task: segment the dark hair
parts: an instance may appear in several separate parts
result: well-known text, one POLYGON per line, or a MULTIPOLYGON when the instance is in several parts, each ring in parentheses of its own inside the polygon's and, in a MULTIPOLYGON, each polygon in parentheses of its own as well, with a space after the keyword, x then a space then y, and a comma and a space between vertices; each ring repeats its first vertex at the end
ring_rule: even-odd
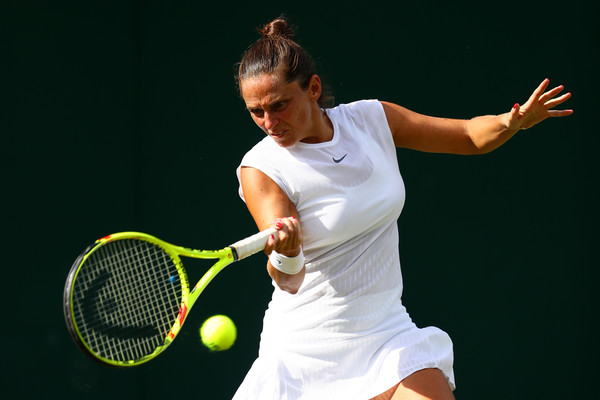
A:
MULTIPOLYGON (((238 65, 236 80, 239 88, 243 79, 255 77, 265 73, 281 72, 288 83, 297 81, 303 90, 308 89, 310 81, 315 72, 314 62, 312 58, 294 39, 294 32, 285 17, 281 16, 272 21, 259 30, 261 37, 245 51, 238 65)), ((322 92, 318 102, 321 107, 325 107, 325 103, 333 102, 333 98, 323 84, 322 92)))

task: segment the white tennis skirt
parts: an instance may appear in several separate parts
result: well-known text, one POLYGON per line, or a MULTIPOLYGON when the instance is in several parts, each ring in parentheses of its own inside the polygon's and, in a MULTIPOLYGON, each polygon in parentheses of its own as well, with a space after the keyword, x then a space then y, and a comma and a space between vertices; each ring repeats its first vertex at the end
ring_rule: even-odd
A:
POLYGON ((266 348, 262 346, 259 355, 235 395, 233 400, 337 400, 366 400, 384 392, 415 372, 427 368, 438 368, 445 374, 450 388, 454 391, 453 354, 452 343, 446 332, 434 327, 418 328, 412 323, 400 332, 396 329, 382 330, 373 335, 332 342, 321 348, 309 348, 309 337, 303 348, 289 349, 266 348))

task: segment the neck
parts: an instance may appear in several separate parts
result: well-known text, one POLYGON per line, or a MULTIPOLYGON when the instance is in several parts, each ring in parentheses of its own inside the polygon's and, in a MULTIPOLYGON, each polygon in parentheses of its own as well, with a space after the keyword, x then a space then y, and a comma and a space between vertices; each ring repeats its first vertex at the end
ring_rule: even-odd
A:
POLYGON ((316 133, 310 137, 300 140, 305 143, 320 143, 329 141, 333 139, 334 130, 333 125, 330 119, 325 111, 319 107, 317 112, 313 113, 315 116, 313 124, 314 128, 312 131, 316 133))

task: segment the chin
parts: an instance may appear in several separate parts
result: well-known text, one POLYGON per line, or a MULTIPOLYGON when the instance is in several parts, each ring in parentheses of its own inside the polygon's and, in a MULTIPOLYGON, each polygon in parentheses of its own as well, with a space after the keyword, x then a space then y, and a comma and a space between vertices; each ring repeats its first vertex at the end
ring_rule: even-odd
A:
POLYGON ((282 135, 284 136, 279 137, 275 137, 271 136, 271 137, 279 146, 284 147, 288 147, 292 146, 297 143, 297 140, 289 135, 287 134, 282 135))

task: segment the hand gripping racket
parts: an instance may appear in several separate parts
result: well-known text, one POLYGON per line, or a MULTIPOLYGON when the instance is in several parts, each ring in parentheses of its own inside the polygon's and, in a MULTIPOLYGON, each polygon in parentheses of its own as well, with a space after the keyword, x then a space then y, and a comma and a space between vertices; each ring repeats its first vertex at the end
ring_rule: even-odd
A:
POLYGON ((149 235, 137 232, 122 232, 103 237, 87 248, 75 261, 69 273, 64 290, 64 315, 70 333, 83 352, 100 362, 111 366, 126 367, 139 365, 156 357, 170 345, 180 330, 190 310, 204 289, 221 270, 232 262, 243 259, 264 249, 268 237, 277 231, 270 228, 219 250, 197 250, 176 246, 149 235), (180 256, 204 259, 218 259, 191 290, 180 256))

